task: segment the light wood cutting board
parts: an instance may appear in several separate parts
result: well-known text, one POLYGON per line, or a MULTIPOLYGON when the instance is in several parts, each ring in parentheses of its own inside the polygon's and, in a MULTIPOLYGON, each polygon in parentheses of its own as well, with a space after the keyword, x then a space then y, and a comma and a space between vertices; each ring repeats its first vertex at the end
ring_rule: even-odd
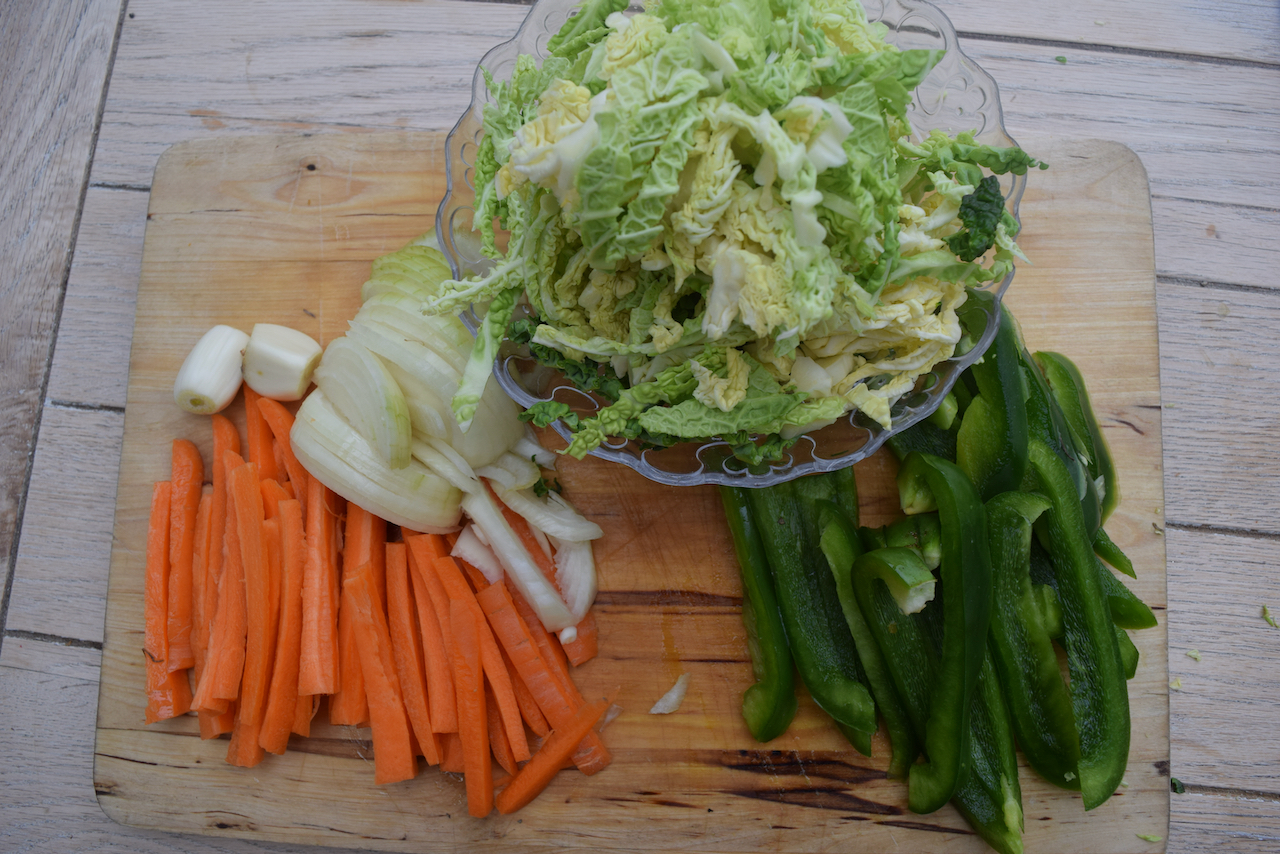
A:
MULTIPOLYGON (((367 730, 318 724, 312 736, 251 770, 225 765, 226 740, 200 741, 194 717, 143 726, 142 585, 147 512, 152 482, 168 477, 168 442, 186 436, 210 454, 208 419, 182 413, 171 402, 172 379, 190 345, 213 323, 283 322, 326 342, 343 333, 373 258, 396 249, 430 227, 443 187, 441 134, 382 134, 262 136, 182 143, 162 156, 153 182, 134 335, 108 599, 94 774, 99 801, 109 816, 124 824, 194 833, 382 850, 503 852, 534 849, 758 851, 983 851, 985 847, 950 806, 929 817, 908 813, 904 785, 885 779, 888 742, 878 735, 872 760, 854 752, 806 696, 788 733, 766 746, 754 743, 738 715, 741 693, 749 683, 736 565, 715 489, 660 487, 621 467, 592 460, 560 464, 566 495, 607 532, 598 544, 600 656, 579 670, 586 695, 614 694, 623 712, 604 731, 616 761, 594 779, 566 772, 531 806, 511 817, 468 818, 460 779, 427 768, 411 783, 374 786, 367 730), (646 712, 683 672, 692 674, 688 694, 677 714, 653 717, 646 712)), ((1021 267, 1008 297, 1032 349, 1058 349, 1078 360, 1120 468, 1123 502, 1107 528, 1139 568, 1135 591, 1156 609, 1161 625, 1134 635, 1143 659, 1130 688, 1134 736, 1125 787, 1086 818, 1078 796, 1053 788, 1023 769, 1028 852, 1137 852, 1163 849, 1136 834, 1168 835, 1168 705, 1159 387, 1150 204, 1145 173, 1132 151, 1110 142, 1043 140, 1026 146, 1053 168, 1032 174, 1023 208, 1023 246, 1035 264, 1021 267)), ((883 453, 857 467, 865 523, 878 524, 897 516, 892 459, 883 453)))

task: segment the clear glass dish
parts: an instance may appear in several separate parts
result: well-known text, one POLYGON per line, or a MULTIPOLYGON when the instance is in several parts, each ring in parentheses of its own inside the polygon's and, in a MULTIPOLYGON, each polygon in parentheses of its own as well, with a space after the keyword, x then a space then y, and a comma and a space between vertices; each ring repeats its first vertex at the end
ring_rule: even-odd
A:
MULTIPOLYGON (((854 464, 875 452, 889 437, 921 421, 935 410, 962 372, 983 352, 995 333, 1000 298, 1012 281, 1013 274, 986 287, 992 295, 985 331, 969 351, 940 364, 892 407, 892 429, 885 429, 855 410, 828 427, 800 436, 781 461, 752 469, 734 457, 726 442, 684 443, 666 448, 642 447, 638 442, 615 438, 590 453, 598 458, 627 465, 648 478, 670 485, 724 484, 763 487, 811 473, 829 471, 854 464)), ((960 50, 955 29, 942 11, 925 0, 863 0, 868 17, 888 27, 888 40, 900 48, 945 49, 946 55, 916 90, 910 110, 911 125, 922 136, 937 128, 952 134, 972 130, 978 142, 1006 146, 1017 145, 1004 129, 998 87, 994 79, 960 50)), ((509 79, 520 53, 544 59, 546 43, 578 6, 581 0, 538 0, 514 37, 485 53, 473 78, 471 103, 447 137, 445 152, 446 192, 436 216, 436 232, 456 278, 466 266, 484 263, 472 241, 455 239, 455 234, 472 230, 474 160, 482 134, 482 110, 492 100, 479 67, 487 68, 496 80, 509 79)), ((508 348, 495 361, 495 377, 507 394, 524 407, 553 398, 567 403, 584 417, 597 411, 600 402, 572 386, 560 375, 538 365, 521 350, 508 348)), ((1016 218, 1026 176, 1006 175, 1001 178, 1007 204, 1016 218)), ((474 312, 467 311, 462 318, 473 331, 479 326, 474 312)), ((568 442, 572 434, 558 421, 553 426, 568 442)))

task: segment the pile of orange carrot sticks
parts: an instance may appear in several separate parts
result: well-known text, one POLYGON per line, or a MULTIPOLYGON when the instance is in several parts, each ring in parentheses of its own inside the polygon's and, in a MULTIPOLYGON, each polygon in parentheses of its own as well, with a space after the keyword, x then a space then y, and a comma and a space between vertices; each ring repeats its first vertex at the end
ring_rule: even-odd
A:
MULTIPOLYGON (((196 711, 202 739, 230 733, 226 761, 246 768, 285 751, 291 734, 308 737, 313 719, 326 704, 329 723, 371 727, 376 785, 415 778, 418 755, 447 772, 463 772, 469 812, 473 816, 513 812, 528 803, 566 766, 594 775, 612 759, 595 729, 609 702, 587 702, 573 682, 569 668, 595 656, 598 631, 591 613, 578 625, 576 639, 561 646, 517 590, 450 556, 451 537, 400 530, 343 499, 309 476, 289 449, 293 415, 281 404, 246 389, 246 443, 228 418, 213 415, 212 489, 207 488, 200 450, 185 438, 173 442, 171 480, 155 483, 147 542, 144 645, 147 724, 196 711)), ((554 565, 523 518, 507 509, 505 518, 553 582, 554 565)))

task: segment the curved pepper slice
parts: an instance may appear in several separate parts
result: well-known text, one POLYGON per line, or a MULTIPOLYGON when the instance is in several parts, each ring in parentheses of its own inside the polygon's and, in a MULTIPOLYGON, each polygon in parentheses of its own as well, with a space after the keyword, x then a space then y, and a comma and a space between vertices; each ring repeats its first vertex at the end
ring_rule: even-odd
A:
POLYGON ((992 606, 991 565, 987 542, 985 510, 972 481, 955 464, 927 454, 912 453, 902 462, 897 480, 905 513, 938 511, 942 537, 940 580, 943 587, 943 632, 940 663, 931 696, 929 721, 924 736, 924 748, 928 762, 911 767, 909 785, 909 807, 916 812, 932 812, 949 800, 963 780, 971 703, 985 655, 989 619, 992 606))
POLYGON ((749 490, 749 501, 774 580, 774 586, 790 650, 800 674, 814 701, 835 720, 861 753, 870 754, 870 736, 877 728, 874 702, 861 677, 856 647, 846 625, 827 560, 820 550, 816 502, 829 500, 844 510, 850 502, 852 472, 809 476, 767 488, 749 490))
POLYGON ((998 495, 987 503, 988 537, 992 557, 995 595, 990 637, 992 660, 1009 705, 1013 728, 1025 756, 1033 768, 1053 784, 1069 789, 1079 789, 1079 738, 1075 724, 1070 693, 1062 679, 1052 636, 1060 627, 1060 610, 1048 615, 1029 573, 1033 522, 1050 507, 1048 500, 1037 494, 1010 492, 998 495))
POLYGON ((1028 419, 1019 355, 1021 347, 1016 326, 1008 310, 1001 306, 999 326, 995 337, 981 360, 971 367, 970 371, 979 391, 966 410, 957 437, 956 462, 971 479, 985 501, 1000 493, 1018 489, 1023 479, 1027 461, 1028 419))
POLYGON ((1120 501, 1117 473, 1113 458, 1092 407, 1087 389, 1080 371, 1070 359, 1059 353, 1042 351, 1034 354, 1034 359, 1041 369, 1052 393, 1063 413, 1092 481, 1102 478, 1100 521, 1104 523, 1120 501))
POLYGON ((1125 673, 1111 613, 1104 590, 1097 557, 1092 553, 1091 542, 1072 478, 1062 460, 1042 442, 1033 437, 1029 451, 1030 470, 1038 482, 1039 491, 1051 502, 1045 515, 1048 546, 1054 569, 1058 596, 1061 603, 1073 712, 1080 739, 1080 783, 1085 809, 1093 809, 1107 800, 1119 785, 1126 767, 1130 740, 1129 704, 1125 673))
POLYGON ((750 511, 747 490, 741 488, 721 487, 721 495, 738 559, 743 587, 743 618, 756 682, 747 689, 742 698, 742 713, 751 734, 760 742, 769 741, 785 732, 797 710, 792 659, 782 621, 764 548, 750 511))

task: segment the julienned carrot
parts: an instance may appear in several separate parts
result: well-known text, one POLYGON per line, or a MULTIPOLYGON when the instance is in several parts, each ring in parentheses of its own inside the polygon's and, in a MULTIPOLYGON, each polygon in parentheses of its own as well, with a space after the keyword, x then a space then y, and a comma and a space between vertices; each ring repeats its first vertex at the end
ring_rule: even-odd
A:
POLYGON ((417 767, 411 744, 411 731, 396 673, 388 625, 378 602, 370 564, 366 563, 344 582, 344 596, 353 612, 352 623, 366 686, 374 751, 375 783, 381 785, 410 779, 416 775, 417 767))
POLYGON ((145 723, 153 723, 183 714, 190 708, 190 694, 181 692, 181 687, 187 685, 186 673, 169 671, 167 664, 168 597, 170 520, 172 489, 170 481, 164 481, 154 484, 147 541, 144 594, 144 658, 146 677, 147 701, 145 712, 145 723))
POLYGON ((190 440, 178 439, 173 442, 171 470, 172 495, 170 513, 170 566, 168 590, 168 667, 171 672, 193 668, 195 661, 192 640, 192 568, 195 544, 195 526, 202 490, 204 467, 199 451, 190 440))
MULTIPOLYGON (((439 585, 438 579, 429 568, 431 557, 424 551, 425 541, 419 539, 423 534, 406 538, 407 553, 422 641, 430 717, 434 733, 457 733, 456 697, 449 657, 440 621, 440 611, 435 604, 426 576, 439 585)), ((441 587, 439 593, 447 607, 447 596, 441 587)))
POLYGON ((246 460, 257 464, 259 477, 273 479, 278 477, 274 455, 271 444, 272 433, 258 405, 261 396, 247 385, 244 385, 247 447, 245 456, 246 460))
POLYGON ((292 497, 279 481, 274 479, 261 479, 262 498, 264 507, 264 518, 269 519, 278 517, 278 506, 281 501, 288 500, 292 497))
POLYGON ((564 763, 574 752, 578 744, 589 734, 608 708, 608 702, 600 701, 582 706, 564 726, 556 728, 534 756, 496 797, 496 807, 501 814, 509 814, 518 810, 530 802, 546 788, 564 763))
POLYGON ((357 646, 353 616, 353 604, 348 590, 354 571, 360 568, 343 565, 342 591, 339 598, 338 621, 338 688, 329 696, 329 718, 331 723, 337 725, 363 726, 369 721, 369 712, 361 664, 361 657, 357 646))
POLYGON ((471 611, 477 625, 479 648, 486 677, 494 689, 497 702, 513 754, 517 761, 525 761, 531 757, 523 725, 523 720, 511 684, 510 675, 502 660, 500 651, 471 589, 454 559, 447 555, 436 558, 432 565, 433 569, 439 577, 451 601, 459 601, 471 611))
POLYGON ((225 548, 225 531, 227 504, 226 473, 222 465, 223 454, 228 450, 239 455, 241 448, 240 436, 234 424, 223 415, 217 414, 211 416, 213 440, 213 455, 211 459, 212 481, 214 489, 210 521, 213 542, 222 546, 216 546, 211 550, 209 568, 214 587, 206 605, 207 618, 211 623, 215 616, 216 606, 216 586, 221 579, 225 548))
POLYGON ((338 602, 334 594, 337 569, 330 561, 330 543, 334 521, 325 504, 324 486, 312 477, 307 483, 306 542, 306 554, 303 587, 302 638, 299 668, 299 694, 312 696, 331 694, 338 689, 337 620, 338 602))
POLYGON ((385 610, 386 598, 386 562, 385 555, 386 533, 386 521, 353 503, 349 503, 344 531, 344 544, 343 557, 344 565, 360 566, 369 561, 379 599, 385 610))
POLYGON ((387 615, 396 670, 404 700, 405 708, 422 754, 430 765, 438 765, 440 758, 430 716, 424 667, 417 639, 420 633, 417 629, 411 585, 407 561, 406 546, 402 543, 387 543, 386 551, 387 615))
POLYGON ((455 558, 455 560, 464 573, 472 589, 477 592, 487 587, 489 583, 487 579, 480 570, 468 562, 459 558, 455 558))
POLYGON ((263 539, 267 558, 268 578, 267 590, 268 594, 267 612, 268 616, 267 635, 271 640, 273 650, 276 641, 281 611, 280 607, 283 582, 283 544, 280 518, 278 517, 263 520, 263 539))
POLYGON ((485 695, 487 723, 491 749, 493 757, 501 768, 509 774, 514 776, 519 770, 506 735, 491 684, 486 683, 485 695))
MULTIPOLYGON (((290 442, 290 434, 294 420, 293 414, 280 402, 265 397, 258 400, 257 405, 277 443, 287 472, 296 494, 300 498, 307 493, 309 475, 293 453, 290 442)), ((307 516, 304 511, 304 524, 307 516)))
MULTIPOLYGON (((519 592, 511 590, 505 584, 493 585, 478 601, 495 610, 495 616, 505 622, 501 632, 518 642, 506 647, 513 664, 537 700, 552 727, 561 726, 567 710, 573 712, 585 702, 569 674, 565 661, 559 657, 563 653, 519 592), (518 641, 522 632, 526 635, 536 657, 518 641), (511 609, 518 618, 513 621, 509 616, 498 613, 505 607, 511 609)), ((576 765, 584 774, 593 775, 611 763, 611 754, 598 735, 593 732, 588 735, 573 756, 576 765)), ((495 624, 494 632, 499 634, 499 627, 495 624)))
POLYGON ((192 684, 198 685, 204 666, 208 640, 204 616, 204 591, 208 566, 210 540, 209 519, 212 502, 212 493, 203 493, 197 509, 192 559, 192 590, 191 605, 192 623, 191 642, 193 654, 192 677, 192 684))
POLYGON ((234 502, 230 500, 230 472, 244 463, 240 455, 227 448, 215 465, 215 472, 220 468, 226 499, 222 540, 223 567, 217 582, 218 593, 205 672, 197 690, 193 705, 196 709, 224 713, 227 705, 218 701, 235 700, 239 695, 245 653, 246 619, 245 583, 234 502))
MULTIPOLYGON (((381 611, 385 611, 385 522, 354 503, 348 503, 342 558, 342 582, 345 590, 339 606, 346 606, 345 587, 352 571, 368 565, 381 611)), ((330 698, 330 722, 342 725, 363 725, 368 719, 369 710, 361 668, 363 659, 356 648, 351 622, 340 607, 338 617, 339 647, 339 688, 330 698)))
POLYGON ((466 600, 454 598, 450 602, 450 624, 456 650, 453 661, 459 720, 459 736, 462 743, 468 811, 473 817, 485 817, 493 810, 493 788, 487 713, 485 707, 484 673, 481 663, 480 636, 481 628, 473 609, 468 606, 466 600))
POLYGON ((461 738, 456 731, 441 735, 441 757, 440 771, 447 773, 464 773, 465 767, 461 738))
MULTIPOLYGON (((534 535, 527 521, 520 515, 503 504, 491 490, 491 494, 502 510, 504 518, 546 578, 563 597, 563 591, 557 578, 554 564, 534 535)), ((576 635, 574 640, 561 645, 569 662, 577 666, 593 658, 598 652, 598 629, 594 616, 589 613, 576 625, 576 635)))
POLYGON ((229 486, 236 519, 245 583, 246 609, 246 639, 242 686, 235 728, 228 747, 227 760, 230 764, 251 767, 259 763, 264 756, 259 741, 273 656, 274 639, 270 633, 271 578, 264 523, 258 463, 248 462, 230 471, 229 486))
POLYGON ((511 682, 520 711, 526 725, 540 738, 545 737, 550 731, 550 726, 536 700, 533 696, 519 672, 514 667, 505 648, 501 648, 502 659, 506 668, 511 675, 511 682))
POLYGON ((265 751, 276 754, 284 753, 298 713, 298 674, 301 639, 302 583, 304 568, 305 539, 303 529, 301 505, 297 500, 286 500, 279 504, 282 547, 282 580, 279 627, 267 706, 258 742, 265 751))
POLYGON ((318 710, 320 696, 298 694, 293 722, 291 728, 292 733, 305 738, 310 736, 311 722, 318 710))

